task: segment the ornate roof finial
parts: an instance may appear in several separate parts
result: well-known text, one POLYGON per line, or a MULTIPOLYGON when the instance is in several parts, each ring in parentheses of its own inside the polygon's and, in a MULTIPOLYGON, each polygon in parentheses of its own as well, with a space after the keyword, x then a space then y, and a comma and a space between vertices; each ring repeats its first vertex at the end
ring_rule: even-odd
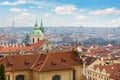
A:
POLYGON ((38 29, 38 25, 37 20, 36 18, 36 22, 34 26, 34 30, 38 29))
POLYGON ((44 33, 44 29, 42 19, 41 20, 41 24, 39 29, 44 33))
POLYGON ((43 26, 42 19, 41 20, 41 26, 43 26))

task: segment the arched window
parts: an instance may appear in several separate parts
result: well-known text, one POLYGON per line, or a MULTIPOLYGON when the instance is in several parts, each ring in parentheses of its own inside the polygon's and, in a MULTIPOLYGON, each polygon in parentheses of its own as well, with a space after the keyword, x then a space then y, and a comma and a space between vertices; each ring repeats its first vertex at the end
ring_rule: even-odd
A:
POLYGON ((52 77, 52 80, 60 80, 60 76, 58 75, 56 75, 52 77))
POLYGON ((34 42, 34 37, 33 39, 33 44, 34 42))
POLYGON ((16 75, 16 80, 24 80, 24 75, 18 75, 17 77, 16 75))

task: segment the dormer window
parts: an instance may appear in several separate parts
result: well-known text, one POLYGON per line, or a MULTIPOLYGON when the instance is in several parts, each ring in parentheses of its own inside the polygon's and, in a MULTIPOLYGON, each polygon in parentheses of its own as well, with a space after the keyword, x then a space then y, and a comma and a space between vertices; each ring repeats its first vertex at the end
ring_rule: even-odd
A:
POLYGON ((7 65, 7 66, 11 66, 9 67, 13 66, 13 64, 8 62, 7 65))
POLYGON ((53 66, 56 66, 57 64, 53 62, 51 62, 52 67, 53 66))
POLYGON ((61 59, 62 62, 66 62, 66 60, 65 59, 61 59))
POLYGON ((25 65, 29 65, 30 63, 26 61, 24 63, 25 65))

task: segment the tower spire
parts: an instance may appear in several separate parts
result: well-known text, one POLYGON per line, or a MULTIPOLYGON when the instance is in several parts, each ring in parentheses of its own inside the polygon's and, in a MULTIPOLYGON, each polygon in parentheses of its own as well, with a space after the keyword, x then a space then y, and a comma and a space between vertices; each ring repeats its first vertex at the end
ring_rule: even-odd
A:
POLYGON ((42 19, 41 20, 41 26, 43 26, 42 19))
POLYGON ((37 20, 36 18, 36 22, 34 26, 34 30, 38 29, 38 25, 37 20))
POLYGON ((44 33, 44 29, 42 19, 41 20, 41 24, 39 29, 44 33))

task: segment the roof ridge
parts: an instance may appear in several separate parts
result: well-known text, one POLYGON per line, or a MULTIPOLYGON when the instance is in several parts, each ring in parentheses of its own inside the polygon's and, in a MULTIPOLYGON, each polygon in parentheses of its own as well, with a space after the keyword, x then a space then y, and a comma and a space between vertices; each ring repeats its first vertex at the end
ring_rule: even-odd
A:
POLYGON ((40 71, 41 71, 45 64, 47 60, 49 55, 47 55, 46 60, 45 58, 44 62, 39 70, 40 71))
POLYGON ((34 69, 33 68, 37 62, 39 58, 41 55, 40 53, 39 55, 35 61, 34 62, 30 69, 34 69))
MULTIPOLYGON (((53 58, 51 59, 55 59, 57 62, 58 60, 59 59, 50 55, 47 55, 47 56, 42 66, 39 71, 41 71, 45 64, 49 56, 53 58)), ((59 63, 64 65, 64 66, 72 68, 71 66, 65 63, 62 63, 60 60, 59 63)), ((62 55, 61 53, 60 55, 62 55)), ((57 53, 57 55, 58 55, 58 54, 57 53)))

